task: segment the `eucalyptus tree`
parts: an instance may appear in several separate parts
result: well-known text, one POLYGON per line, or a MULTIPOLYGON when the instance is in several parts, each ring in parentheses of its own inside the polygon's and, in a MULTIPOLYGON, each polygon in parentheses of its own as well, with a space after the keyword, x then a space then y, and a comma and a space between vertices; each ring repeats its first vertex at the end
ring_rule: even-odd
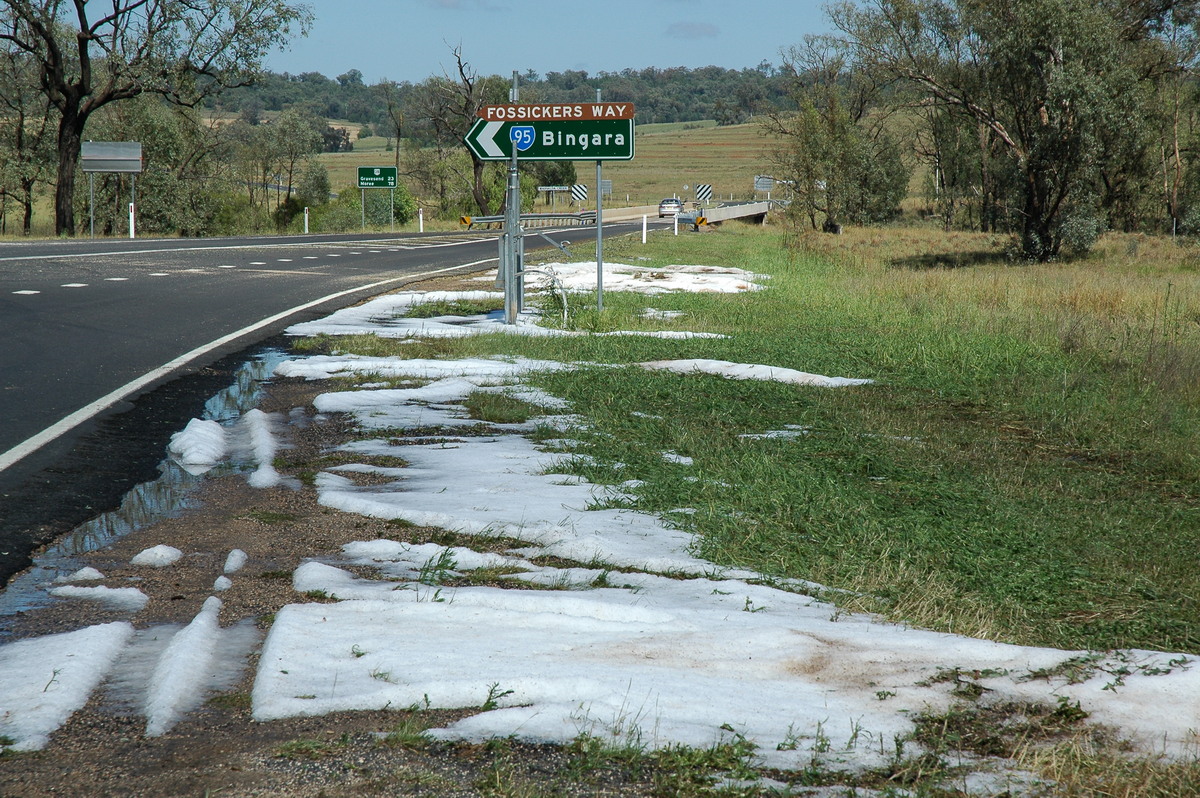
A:
POLYGON ((247 84, 259 70, 265 53, 284 45, 294 32, 306 33, 312 17, 307 7, 282 0, 110 0, 104 3, 81 0, 6 0, 0 8, 0 46, 25 55, 36 64, 42 88, 58 116, 56 142, 58 164, 55 203, 55 230, 60 234, 74 234, 74 182, 87 120, 100 108, 147 93, 157 94, 182 105, 192 105, 225 87, 247 84))
MULTIPOLYGON (((494 207, 487 162, 480 159, 464 145, 463 140, 482 105, 507 101, 506 83, 499 76, 480 76, 464 58, 460 46, 452 50, 455 63, 455 74, 429 78, 414 88, 409 120, 416 128, 428 131, 439 161, 457 175, 458 179, 467 183, 474 203, 481 215, 489 215, 494 207), (461 160, 453 155, 469 154, 470 175, 458 173, 457 163, 461 160)), ((438 170, 444 178, 445 169, 438 170)))
POLYGON ((322 133, 327 123, 303 108, 293 107, 284 111, 270 123, 269 128, 274 139, 274 150, 278 159, 278 174, 283 178, 287 194, 291 197, 297 173, 303 164, 320 151, 324 141, 322 133))
POLYGON ((1137 135, 1147 119, 1140 47, 1159 31, 1166 14, 1193 1, 1155 0, 871 0, 862 4, 842 3, 830 9, 831 21, 857 62, 879 70, 925 94, 929 101, 979 125, 987 142, 1003 153, 1017 176, 1019 191, 1015 199, 1022 253, 1033 260, 1055 258, 1064 245, 1086 246, 1100 227, 1097 186, 1107 138, 1137 135))
POLYGON ((903 162, 896 139, 889 128, 889 113, 878 101, 881 86, 873 73, 853 67, 836 41, 820 36, 807 38, 803 47, 792 48, 785 56, 783 72, 791 78, 795 112, 768 112, 764 121, 781 143, 775 154, 776 178, 784 180, 792 187, 792 213, 806 217, 814 228, 819 218, 827 230, 836 230, 844 223, 860 224, 883 221, 895 215, 907 190, 911 169, 903 162))
POLYGON ((39 86, 37 65, 21 52, 0 49, 0 168, 0 192, 6 200, 11 197, 20 205, 22 212, 21 230, 24 235, 30 234, 36 185, 47 179, 51 171, 54 117, 53 110, 39 86))
POLYGON ((383 132, 394 152, 395 166, 399 172, 401 164, 401 140, 405 131, 405 97, 412 92, 412 86, 406 82, 402 84, 385 79, 371 88, 385 107, 383 118, 377 129, 383 132))

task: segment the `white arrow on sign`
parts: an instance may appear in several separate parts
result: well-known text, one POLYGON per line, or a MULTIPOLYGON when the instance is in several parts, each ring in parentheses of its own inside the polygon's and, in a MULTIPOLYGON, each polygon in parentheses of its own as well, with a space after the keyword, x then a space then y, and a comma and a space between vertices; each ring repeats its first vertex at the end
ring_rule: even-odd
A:
POLYGON ((506 157, 504 152, 497 144, 494 138, 503 126, 505 122, 492 121, 486 123, 480 131, 476 139, 481 149, 489 156, 495 158, 501 158, 506 157))

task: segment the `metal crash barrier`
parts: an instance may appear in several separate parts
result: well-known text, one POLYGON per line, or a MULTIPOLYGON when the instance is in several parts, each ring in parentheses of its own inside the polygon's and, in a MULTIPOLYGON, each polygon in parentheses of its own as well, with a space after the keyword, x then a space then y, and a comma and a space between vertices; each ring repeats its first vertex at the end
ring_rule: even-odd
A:
MULTIPOLYGON (((596 211, 585 211, 577 213, 539 213, 521 214, 520 219, 523 225, 527 223, 547 223, 566 221, 573 221, 580 225, 595 224, 596 218, 596 211)), ((489 216, 464 216, 460 216, 460 223, 471 229, 475 226, 502 225, 506 219, 503 215, 489 216)))

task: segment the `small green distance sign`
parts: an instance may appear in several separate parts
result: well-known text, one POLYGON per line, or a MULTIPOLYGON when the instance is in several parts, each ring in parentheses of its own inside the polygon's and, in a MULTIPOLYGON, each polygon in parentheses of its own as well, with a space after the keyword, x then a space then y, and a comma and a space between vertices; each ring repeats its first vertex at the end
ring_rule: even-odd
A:
POLYGON ((600 120, 567 120, 491 121, 480 118, 475 121, 464 140, 469 149, 481 160, 505 160, 510 159, 515 146, 520 160, 631 160, 634 156, 634 119, 600 120))
POLYGON ((357 167, 358 188, 384 188, 393 189, 397 187, 397 167, 357 167))

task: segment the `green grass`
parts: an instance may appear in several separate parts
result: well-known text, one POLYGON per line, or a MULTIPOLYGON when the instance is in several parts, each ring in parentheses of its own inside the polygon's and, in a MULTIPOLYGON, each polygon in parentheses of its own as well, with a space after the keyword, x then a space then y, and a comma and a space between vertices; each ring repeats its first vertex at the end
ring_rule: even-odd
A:
POLYGON ((856 252, 785 248, 780 233, 728 225, 715 234, 609 240, 607 258, 653 266, 674 263, 730 264, 773 275, 767 291, 736 295, 641 295, 607 292, 603 315, 573 296, 569 326, 585 329, 689 329, 730 334, 728 340, 656 340, 629 337, 533 338, 490 336, 403 346, 371 337, 324 341, 325 348, 408 357, 456 357, 500 353, 595 364, 631 364, 651 359, 708 358, 786 367, 828 375, 873 378, 871 387, 825 389, 598 366, 535 377, 536 384, 572 402, 589 426, 572 434, 583 441, 577 472, 595 481, 644 480, 629 503, 651 513, 692 506, 694 515, 669 517, 697 536, 699 554, 721 565, 743 566, 866 594, 847 605, 930 627, 1019 643, 1077 648, 1139 647, 1200 652, 1200 576, 1192 565, 1200 534, 1198 470, 1200 400, 1191 368, 1198 344, 1197 278, 1157 263, 1095 263, 1016 268, 1001 261, 952 270, 899 268, 878 256, 878 237, 892 242, 912 232, 866 231, 856 252), (638 315, 647 306, 686 312, 680 321, 651 321, 638 315), (1097 269, 1121 282, 1123 302, 1107 302, 1097 269), (739 436, 790 427, 808 430, 792 438, 748 439, 739 436), (663 461, 664 450, 693 457, 691 468, 663 461), (1173 284, 1165 298, 1164 269, 1173 284))
POLYGON ((306 738, 300 738, 286 742, 277 747, 275 752, 278 757, 291 760, 298 760, 317 761, 339 756, 349 743, 349 736, 344 734, 337 740, 322 740, 306 738))

